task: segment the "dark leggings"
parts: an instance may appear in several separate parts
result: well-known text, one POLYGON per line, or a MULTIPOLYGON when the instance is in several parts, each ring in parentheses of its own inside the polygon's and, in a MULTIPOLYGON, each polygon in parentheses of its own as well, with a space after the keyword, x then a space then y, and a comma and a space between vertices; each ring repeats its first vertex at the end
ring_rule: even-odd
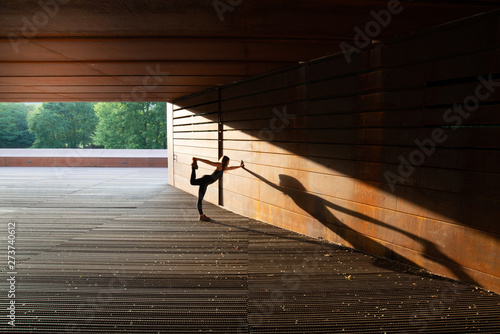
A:
POLYGON ((205 195, 208 185, 209 185, 215 182, 211 176, 209 175, 205 175, 202 177, 198 179, 196 179, 196 173, 194 168, 192 168, 192 170, 190 182, 191 185, 197 185, 199 186, 199 190, 197 206, 200 215, 204 214, 203 213, 202 206, 202 201, 205 195))

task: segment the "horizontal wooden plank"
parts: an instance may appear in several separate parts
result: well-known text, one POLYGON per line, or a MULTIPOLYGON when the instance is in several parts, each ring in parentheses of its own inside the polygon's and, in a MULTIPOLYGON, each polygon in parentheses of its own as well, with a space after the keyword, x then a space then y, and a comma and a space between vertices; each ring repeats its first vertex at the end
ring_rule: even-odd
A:
POLYGON ((210 123, 214 124, 218 124, 218 114, 214 113, 210 114, 207 114, 190 116, 179 118, 174 118, 172 124, 173 122, 174 129, 179 126, 182 126, 191 124, 210 123))
POLYGON ((216 123, 185 123, 187 124, 183 124, 175 126, 173 130, 174 133, 178 133, 196 131, 218 131, 218 124, 216 123))
MULTIPOLYGON (((424 91, 421 89, 416 89, 394 92, 387 92, 383 93, 379 92, 367 93, 363 95, 344 96, 343 94, 338 95, 335 91, 318 83, 318 90, 311 88, 312 86, 307 87, 307 97, 316 99, 319 101, 309 101, 308 107, 318 107, 323 105, 323 112, 347 111, 357 110, 359 111, 389 109, 412 109, 420 108, 424 99, 424 91)), ((306 98, 303 94, 303 90, 299 88, 286 88, 288 89, 279 90, 254 96, 226 101, 222 101, 221 106, 223 112, 247 109, 270 107, 280 107, 289 104, 300 102, 306 98)))
POLYGON ((193 126, 193 129, 199 129, 199 126, 203 125, 207 126, 208 125, 212 125, 214 131, 218 129, 218 123, 214 123, 214 121, 202 116, 192 116, 194 117, 190 117, 178 118, 173 120, 174 131, 186 131, 181 129, 187 129, 189 126, 193 126))
POLYGON ((468 112, 465 108, 443 107, 411 111, 405 111, 399 112, 397 111, 384 113, 385 126, 395 127, 399 125, 406 126, 421 127, 449 125, 491 125, 500 124, 500 114, 495 111, 499 108, 497 104, 488 105, 484 104, 479 106, 473 111, 468 112))
POLYGON ((181 139, 192 139, 201 140, 199 139, 206 140, 218 140, 218 132, 210 131, 204 131, 200 132, 186 132, 174 133, 174 140, 181 139))
POLYGON ((176 118, 191 116, 202 115, 216 113, 218 110, 218 103, 216 102, 212 102, 214 103, 211 103, 200 105, 194 107, 190 107, 185 109, 179 109, 175 110, 173 114, 175 119, 176 118))
MULTIPOLYGON (((500 101, 500 93, 497 88, 493 93, 489 93, 485 88, 481 88, 481 83, 479 80, 471 83, 454 85, 447 87, 434 87, 423 89, 412 89, 388 92, 383 93, 379 92, 368 93, 358 96, 360 94, 353 88, 351 88, 353 97, 346 96, 348 93, 341 80, 337 82, 323 82, 308 86, 308 98, 337 98, 341 103, 336 109, 348 108, 354 110, 400 109, 415 109, 425 105, 436 105, 460 103, 475 103, 468 100, 471 98, 475 101, 479 100, 474 98, 479 90, 479 96, 488 97, 479 99, 480 102, 496 101, 500 101)), ((492 81, 490 89, 494 89, 498 85, 498 81, 492 81)))
POLYGON ((327 54, 326 50, 335 51, 335 46, 329 41, 283 40, 256 40, 248 39, 243 43, 237 40, 199 39, 194 44, 192 40, 172 39, 167 38, 147 39, 130 37, 126 39, 96 38, 90 40, 80 39, 45 39, 39 38, 31 40, 27 43, 22 43, 13 48, 9 40, 0 40, 0 61, 65 61, 77 59, 81 61, 133 61, 138 59, 145 61, 245 61, 252 55, 252 61, 261 62, 291 62, 299 60, 307 60, 327 54))
POLYGON ((173 100, 174 106, 174 115, 177 110, 182 109, 188 109, 194 106, 198 106, 200 105, 214 103, 218 101, 219 97, 219 93, 217 89, 211 89, 203 92, 185 96, 174 101, 173 100))
POLYGON ((334 77, 357 75, 359 73, 365 73, 378 65, 378 64, 374 61, 380 57, 381 47, 375 47, 364 51, 350 58, 349 64, 346 57, 342 54, 334 55, 308 63, 306 70, 306 79, 308 82, 312 81, 323 80, 334 77))
MULTIPOLYGON (((258 130, 274 128, 280 130, 286 128, 306 128, 310 130, 326 128, 347 128, 354 129, 378 127, 396 128, 429 127, 448 126, 457 124, 466 125, 493 125, 500 124, 500 114, 496 105, 481 105, 473 112, 468 112, 462 108, 466 118, 452 108, 440 108, 409 110, 374 111, 370 112, 317 115, 300 116, 298 108, 291 108, 287 105, 281 110, 277 109, 261 108, 253 112, 242 111, 223 114, 224 130, 258 130), (226 119, 242 119, 238 121, 230 121, 226 119), (252 118, 258 116, 263 117, 260 119, 252 118), (247 118, 252 120, 243 120, 247 118)), ((309 114, 315 110, 309 110, 309 114)))
MULTIPOLYGON (((316 114, 349 113, 354 111, 358 112, 387 110, 391 109, 398 110, 404 110, 403 106, 396 108, 391 108, 387 105, 384 106, 379 103, 380 94, 368 94, 363 96, 335 97, 325 96, 321 98, 305 102, 306 104, 306 109, 312 114, 316 114)), ((415 106, 415 103, 413 109, 421 108, 421 104, 415 106)), ((411 107, 405 109, 412 109, 411 107)))
POLYGON ((338 96, 338 97, 354 95, 362 95, 373 90, 384 88, 378 76, 381 72, 374 72, 376 73, 360 74, 354 73, 348 76, 344 76, 340 78, 330 79, 323 81, 310 83, 307 87, 307 93, 308 97, 313 98, 324 96, 338 96))
POLYGON ((423 89, 409 89, 401 91, 390 91, 388 92, 376 91, 368 93, 359 94, 355 92, 351 94, 338 94, 334 87, 330 87, 322 82, 308 87, 308 98, 321 99, 329 99, 333 98, 342 99, 339 108, 342 108, 345 104, 350 105, 350 109, 362 111, 362 110, 391 109, 415 109, 421 107, 425 96, 423 89))
POLYGON ((95 61, 91 62, 86 62, 65 60, 58 62, 40 62, 36 61, 28 62, 20 62, 16 61, 8 62, 0 62, 0 73, 4 76, 14 77, 19 76, 65 76, 69 73, 74 76, 92 76, 105 74, 111 76, 120 76, 126 73, 131 76, 149 76, 153 73, 160 71, 175 76, 222 76, 234 76, 247 77, 267 72, 276 68, 288 66, 293 64, 293 62, 257 62, 253 63, 243 62, 222 62, 218 61, 210 63, 206 61, 196 62, 183 62, 151 61, 147 62, 138 60, 126 62, 99 62, 95 61))
POLYGON ((203 158, 211 160, 217 160, 218 156, 218 148, 199 147, 191 146, 186 146, 176 145, 175 149, 175 153, 177 157, 176 161, 186 164, 192 164, 191 158, 196 157, 203 158))
POLYGON ((466 53, 455 56, 447 57, 443 59, 434 60, 434 59, 426 63, 428 65, 423 70, 426 74, 427 81, 431 81, 447 79, 451 79, 465 77, 474 77, 482 74, 495 73, 499 71, 500 66, 499 62, 500 50, 496 45, 493 48, 482 51, 479 49, 472 53, 466 53))
POLYGON ((279 108, 288 103, 292 103, 298 100, 302 100, 306 98, 305 91, 302 87, 294 87, 290 88, 287 88, 271 92, 262 93, 257 95, 228 100, 221 101, 221 111, 226 112, 240 109, 244 109, 267 106, 272 107, 270 108, 277 107, 279 108))
POLYGON ((307 115, 306 102, 290 102, 285 104, 261 107, 250 107, 247 109, 243 109, 231 111, 221 111, 221 119, 224 124, 230 125, 230 122, 236 122, 248 120, 254 120, 265 119, 269 121, 274 118, 278 120, 290 120, 296 116, 307 115))
POLYGON ((450 105, 457 104, 467 104, 468 108, 473 109, 477 109, 477 104, 492 101, 500 101, 500 80, 488 80, 487 76, 482 78, 488 82, 478 80, 473 82, 462 84, 452 84, 441 87, 430 87, 426 89, 425 105, 441 105, 446 104, 450 105))
MULTIPOLYGON (((189 94, 198 91, 204 87, 192 86, 171 85, 167 86, 136 86, 124 84, 122 85, 103 85, 91 86, 73 85, 67 86, 55 85, 42 85, 34 86, 30 85, 16 86, 0 85, 0 94, 9 93, 15 93, 30 94, 34 92, 39 93, 44 93, 50 95, 61 93, 117 93, 138 96, 142 96, 145 92, 154 93, 176 93, 189 94)), ((207 88, 210 86, 203 86, 207 88)))
MULTIPOLYGON (((53 86, 115 86, 119 85, 126 86, 131 86, 131 90, 137 87, 137 89, 141 88, 146 91, 155 89, 156 84, 149 80, 145 86, 145 76, 102 76, 87 76, 81 77, 77 76, 45 77, 0 77, 0 86, 53 86)), ((240 79, 242 77, 228 76, 187 76, 157 75, 155 77, 159 86, 174 86, 178 85, 185 86, 201 86, 200 90, 207 86, 212 86, 240 79)))
POLYGON ((216 141, 211 141, 186 139, 175 139, 174 144, 174 149, 178 147, 191 147, 200 148, 198 149, 202 150, 205 148, 217 148, 218 146, 218 142, 216 141))
POLYGON ((496 185, 500 183, 500 177, 498 173, 489 173, 468 171, 445 168, 441 169, 418 166, 404 165, 385 165, 360 163, 356 165, 361 179, 385 182, 392 184, 399 184, 407 186, 468 195, 483 197, 491 199, 500 200, 500 193, 496 185))
MULTIPOLYGON (((281 119, 275 116, 275 117, 267 119, 256 120, 235 122, 228 122, 223 124, 224 131, 253 131, 272 132, 273 130, 279 132, 287 126, 294 128, 307 128, 307 119, 304 117, 285 118, 281 119)), ((267 138, 272 137, 264 134, 261 137, 267 138)), ((278 111, 279 114, 282 111, 278 111)))
POLYGON ((275 90, 293 86, 302 86, 305 80, 306 67, 300 66, 273 72, 245 80, 239 84, 226 86, 221 91, 221 100, 227 100, 244 96, 259 94, 263 92, 275 90))
MULTIPOLYGON (((278 166, 290 168, 299 168, 299 164, 293 164, 289 167, 282 164, 290 159, 283 159, 282 156, 292 155, 304 158, 313 163, 304 169, 312 169, 323 172, 322 166, 330 166, 330 159, 359 161, 364 162, 376 162, 388 164, 399 165, 401 161, 408 160, 415 151, 423 151, 417 144, 412 147, 404 147, 369 145, 336 145, 312 143, 277 143, 254 141, 235 141, 225 140, 224 149, 239 155, 246 156, 247 160, 259 163, 265 159, 278 166), (262 154, 266 158, 259 158, 262 154)), ((455 170, 466 170, 484 172, 500 173, 500 151, 455 149, 440 147, 427 157, 422 166, 455 170)), ((335 169, 349 175, 349 169, 341 169, 338 164, 335 169)), ((421 145, 426 146, 428 150, 432 150, 432 146, 423 140, 421 145)))
POLYGON ((48 93, 28 93, 24 94, 14 93, 0 93, 0 102, 7 102, 18 103, 29 102, 134 102, 169 101, 175 99, 184 95, 184 93, 149 93, 136 96, 132 94, 114 93, 90 93, 83 92, 79 93, 48 93))
POLYGON ((426 189, 400 186, 402 187, 397 187, 396 193, 402 200, 398 201, 397 211, 405 212, 411 214, 418 214, 438 220, 445 221, 452 219, 456 222, 472 228, 499 234, 498 220, 499 210, 498 200, 490 200, 490 199, 455 193, 448 193, 426 189), (480 218, 478 218, 478 213, 481 213, 480 218))
MULTIPOLYGON (((333 57, 324 61, 311 64, 307 66, 306 75, 308 81, 320 81, 332 80, 339 82, 356 80, 359 87, 363 90, 375 89, 383 87, 389 89, 417 86, 423 86, 428 82, 443 80, 461 79, 465 77, 477 77, 478 75, 498 72, 500 68, 499 62, 500 50, 497 46, 485 51, 455 55, 451 55, 443 59, 430 59, 426 61, 399 65, 390 64, 382 65, 365 61, 365 66, 357 67, 352 64, 346 66, 344 57, 333 57)), ((356 60, 367 58, 372 59, 378 59, 383 53, 383 48, 376 48, 362 52, 356 60)))
POLYGON ((412 35, 398 39, 386 44, 382 53, 381 64, 386 65, 393 65, 424 60, 430 58, 443 58, 462 53, 468 53, 469 50, 480 49, 481 47, 498 45, 499 37, 496 33, 498 26, 498 17, 491 16, 467 22, 463 21, 458 24, 452 24, 437 28, 431 33, 424 33, 412 35))
POLYGON ((415 147, 417 141, 432 141, 436 147, 479 148, 498 149, 500 144, 496 140, 500 131, 498 127, 466 127, 462 128, 403 128, 399 129, 387 128, 343 129, 318 129, 314 131, 309 131, 305 129, 296 130, 284 128, 283 130, 277 131, 250 130, 246 131, 224 131, 224 140, 237 140, 250 141, 254 140, 263 141, 269 141, 274 143, 287 142, 319 143, 365 145, 386 145, 415 147))

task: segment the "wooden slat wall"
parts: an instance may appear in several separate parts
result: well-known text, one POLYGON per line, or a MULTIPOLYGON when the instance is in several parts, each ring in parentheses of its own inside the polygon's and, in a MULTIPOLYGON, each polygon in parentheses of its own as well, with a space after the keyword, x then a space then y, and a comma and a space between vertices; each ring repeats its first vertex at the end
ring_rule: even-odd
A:
MULTIPOLYGON (((248 169, 226 172, 220 198, 214 185, 206 198, 233 211, 310 236, 323 238, 375 254, 402 261, 442 275, 476 284, 500 292, 500 190, 500 19, 497 13, 470 19, 406 37, 353 54, 350 64, 343 55, 336 55, 176 100, 173 115, 174 185, 193 194, 197 189, 188 183, 192 155, 217 160, 220 150, 237 162, 243 158, 248 169), (448 112, 455 104, 460 105, 479 93, 488 97, 480 99, 480 105, 466 117, 448 112), (429 154, 424 154, 414 140, 436 145, 429 154), (406 177, 393 185, 386 181, 389 174, 406 177), (439 128, 446 139, 438 144, 432 135, 439 128), (481 87, 480 77, 493 79, 489 87, 481 87), (219 119, 224 132, 218 133, 219 119), (454 129, 458 118, 462 124, 454 129)), ((201 168, 198 173, 207 173, 211 170, 201 168)))
MULTIPOLYGON (((199 188, 191 186, 189 180, 191 173, 191 163, 194 156, 210 160, 217 160, 219 155, 219 137, 218 127, 219 91, 213 89, 188 100, 193 104, 182 108, 173 104, 172 118, 170 126, 172 133, 174 151, 172 151, 174 164, 174 172, 170 179, 170 183, 181 189, 185 190, 196 195, 199 188)), ((207 201, 218 204, 219 191, 217 185, 212 185, 207 191, 205 198, 207 201)), ((213 168, 205 164, 200 163, 197 173, 197 177, 211 173, 213 168)))

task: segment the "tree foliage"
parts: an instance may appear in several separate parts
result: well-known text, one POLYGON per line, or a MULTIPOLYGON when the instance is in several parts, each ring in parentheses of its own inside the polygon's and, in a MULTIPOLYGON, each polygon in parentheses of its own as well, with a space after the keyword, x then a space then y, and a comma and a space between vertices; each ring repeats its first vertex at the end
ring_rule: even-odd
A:
POLYGON ((138 103, 96 103, 95 109, 99 122, 95 132, 94 141, 95 145, 102 145, 109 149, 162 149, 166 148, 166 124, 165 103, 140 102, 138 103))
POLYGON ((33 147, 38 148, 74 148, 85 147, 92 144, 92 137, 98 122, 94 109, 93 103, 44 103, 28 115, 28 121, 29 129, 35 134, 36 138, 33 147))
POLYGON ((0 103, 0 148, 30 148, 34 140, 34 136, 28 129, 28 124, 26 119, 29 112, 34 109, 34 105, 30 105, 15 103, 0 103))
POLYGON ((166 103, 136 103, 116 102, 114 103, 44 103, 38 106, 23 104, 0 104, 0 148, 79 148, 99 146, 109 149, 166 149, 166 103))

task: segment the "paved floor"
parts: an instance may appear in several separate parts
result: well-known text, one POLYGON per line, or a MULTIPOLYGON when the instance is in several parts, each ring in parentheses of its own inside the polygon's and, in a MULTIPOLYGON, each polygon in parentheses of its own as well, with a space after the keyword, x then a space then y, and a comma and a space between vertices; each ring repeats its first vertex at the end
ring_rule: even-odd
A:
POLYGON ((206 205, 206 211, 216 220, 208 223, 198 221, 194 197, 167 185, 167 169, 100 168, 0 168, 0 248, 6 250, 0 253, 0 332, 5 333, 252 333, 470 333, 475 332, 500 333, 500 296, 471 286, 435 277, 394 263, 330 244, 326 244, 234 214, 212 205, 206 205), (15 247, 10 254, 16 261, 10 269, 7 257, 9 239, 15 247), (7 309, 12 301, 16 308, 7 309), (8 322, 15 320, 13 328, 8 322))

